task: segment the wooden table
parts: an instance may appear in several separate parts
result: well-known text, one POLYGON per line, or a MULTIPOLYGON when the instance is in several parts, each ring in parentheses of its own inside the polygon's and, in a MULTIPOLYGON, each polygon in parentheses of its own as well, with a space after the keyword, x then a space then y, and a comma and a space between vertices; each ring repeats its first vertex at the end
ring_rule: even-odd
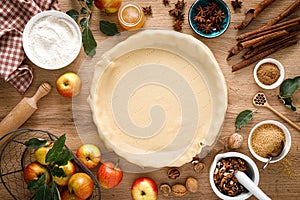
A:
MULTIPOLYGON (((168 168, 145 174, 133 174, 125 173, 123 180, 117 188, 108 190, 102 188, 102 199, 131 199, 130 194, 131 183, 138 177, 145 176, 153 178, 158 185, 165 183, 173 184, 178 183, 184 183, 187 176, 193 176, 199 180, 200 188, 198 193, 189 193, 183 197, 175 199, 217 199, 210 186, 208 176, 209 167, 216 153, 224 148, 224 143, 229 136, 235 132, 235 119, 239 112, 248 109, 255 111, 254 116, 250 123, 239 132, 245 139, 241 148, 237 150, 253 158, 260 170, 263 164, 251 156, 246 141, 251 128, 257 123, 263 120, 272 119, 282 122, 287 126, 291 133, 292 139, 292 147, 286 158, 275 164, 271 164, 265 171, 261 171, 259 186, 264 191, 273 199, 298 199, 300 194, 300 169, 298 165, 300 134, 286 123, 268 110, 263 108, 257 109, 251 103, 252 96, 257 92, 262 90, 255 83, 253 77, 253 64, 246 68, 234 73, 231 72, 231 65, 240 59, 236 58, 229 62, 225 61, 228 51, 235 43, 235 36, 239 33, 232 27, 243 19, 246 10, 256 5, 261 0, 243 1, 241 12, 234 12, 229 0, 225 0, 231 10, 231 24, 227 31, 220 37, 213 39, 204 39, 194 34, 188 23, 187 14, 193 0, 186 0, 185 18, 182 32, 193 35, 207 45, 213 52, 225 76, 228 89, 228 108, 221 134, 213 150, 203 161, 206 167, 202 174, 195 174, 190 163, 179 168, 181 175, 178 180, 168 180, 167 173, 168 168)), ((58 135, 66 133, 67 137, 67 144, 74 152, 82 143, 75 128, 72 112, 72 100, 60 96, 54 87, 50 94, 39 103, 39 109, 34 114, 22 127, 27 128, 47 130, 58 135)), ((175 1, 171 1, 171 5, 165 7, 161 0, 136 0, 130 2, 135 2, 142 6, 147 6, 151 5, 153 12, 152 16, 147 16, 145 21, 144 28, 149 29, 155 28, 172 30, 172 18, 168 13, 175 1)), ((24 96, 32 96, 40 83, 46 81, 53 85, 60 74, 69 71, 77 72, 86 56, 81 52, 79 58, 69 66, 63 69, 52 71, 44 70, 32 65, 34 69, 34 81, 24 96)), ((300 45, 299 44, 275 53, 270 56, 280 61, 286 69, 286 78, 292 78, 300 74, 300 45)), ((0 79, 0 119, 4 118, 9 112, 23 97, 9 84, 0 79)), ((284 1, 276 1, 259 16, 252 23, 246 30, 252 30, 261 25, 271 17, 275 16, 294 0, 286 0, 284 1)), ((117 14, 103 14, 94 8, 91 27, 99 46, 107 37, 99 31, 99 19, 117 23, 117 14)), ((300 125, 297 112, 293 112, 283 106, 277 99, 278 89, 265 91, 271 105, 295 122, 300 125)), ((77 0, 59 0, 60 6, 64 12, 70 9, 80 9, 77 0)), ((0 185, 0 199, 11 199, 2 185, 0 185)), ((300 98, 300 91, 294 95, 297 104, 300 98)), ((174 199, 174 197, 163 197, 159 192, 159 199, 174 199)), ((118 30, 124 31, 119 25, 118 30)), ((299 16, 299 11, 293 16, 299 16)), ((129 2, 128 0, 122 2, 129 2)))

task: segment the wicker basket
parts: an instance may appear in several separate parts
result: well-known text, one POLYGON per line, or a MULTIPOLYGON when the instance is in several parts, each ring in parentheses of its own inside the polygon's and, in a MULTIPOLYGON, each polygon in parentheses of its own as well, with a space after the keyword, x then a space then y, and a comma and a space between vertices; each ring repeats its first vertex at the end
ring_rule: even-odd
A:
MULTIPOLYGON (((23 143, 31 138, 37 138, 46 140, 50 141, 54 141, 58 139, 58 137, 51 133, 47 131, 39 130, 23 129, 19 129, 6 134, 4 137, 0 138, 0 142, 3 138, 10 137, 8 141, 4 144, 0 150, 0 179, 2 183, 14 200, 15 199, 34 199, 35 191, 31 191, 27 189, 27 184, 24 182, 23 173, 24 168, 31 162, 36 160, 34 156, 34 150, 29 148, 23 143)), ((101 199, 101 195, 100 186, 96 178, 92 172, 72 153, 73 157, 72 161, 76 166, 78 171, 85 172, 93 179, 94 183, 94 190, 93 194, 88 199, 101 199)), ((59 187, 60 192, 65 188, 59 187)), ((69 147, 65 146, 67 149, 69 147)))

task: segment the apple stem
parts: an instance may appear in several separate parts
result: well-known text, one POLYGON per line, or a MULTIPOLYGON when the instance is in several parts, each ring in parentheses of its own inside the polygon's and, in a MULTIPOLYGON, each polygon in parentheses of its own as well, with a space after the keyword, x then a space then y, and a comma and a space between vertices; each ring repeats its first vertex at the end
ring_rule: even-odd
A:
POLYGON ((120 161, 120 159, 118 159, 115 165, 114 169, 118 168, 120 161))

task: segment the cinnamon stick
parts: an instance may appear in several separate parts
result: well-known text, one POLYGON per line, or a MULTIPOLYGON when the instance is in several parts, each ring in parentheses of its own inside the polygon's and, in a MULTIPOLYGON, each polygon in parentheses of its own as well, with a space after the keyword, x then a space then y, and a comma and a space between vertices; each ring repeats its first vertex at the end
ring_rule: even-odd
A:
POLYGON ((251 39, 253 40, 248 40, 244 42, 241 42, 239 45, 242 49, 247 48, 252 46, 255 47, 265 43, 275 38, 281 37, 281 36, 289 34, 289 32, 285 30, 279 30, 281 31, 274 32, 269 34, 263 35, 257 38, 251 39))
POLYGON ((258 54, 247 60, 242 61, 232 66, 232 72, 234 72, 246 67, 251 64, 262 59, 267 56, 277 51, 293 45, 297 43, 300 39, 300 38, 296 38, 293 40, 289 41, 289 42, 278 45, 272 48, 262 52, 258 54))
POLYGON ((267 22, 268 23, 264 26, 262 28, 271 26, 275 24, 284 18, 290 15, 298 9, 299 9, 300 5, 300 0, 297 0, 294 2, 287 8, 277 16, 271 20, 267 22))
POLYGON ((236 39, 236 40, 241 41, 249 39, 251 39, 251 37, 255 37, 268 33, 275 31, 282 30, 290 27, 295 26, 300 24, 300 17, 299 17, 279 23, 262 29, 261 27, 249 32, 247 32, 243 34, 237 36, 236 39))
POLYGON ((281 44, 288 42, 295 38, 299 33, 300 35, 300 31, 296 31, 286 36, 284 36, 264 45, 259 46, 255 48, 253 48, 246 52, 242 57, 247 60, 248 59, 264 51, 274 47, 281 44))
POLYGON ((262 11, 272 3, 276 0, 264 0, 258 4, 255 9, 250 9, 246 12, 245 19, 239 24, 235 26, 235 29, 237 29, 241 30, 245 28, 250 24, 252 20, 258 16, 262 11))

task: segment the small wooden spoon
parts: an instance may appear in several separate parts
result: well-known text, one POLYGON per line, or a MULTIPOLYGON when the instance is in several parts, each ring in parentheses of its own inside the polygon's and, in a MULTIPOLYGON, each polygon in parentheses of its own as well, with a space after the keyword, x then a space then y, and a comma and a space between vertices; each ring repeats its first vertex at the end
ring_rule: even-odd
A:
POLYGON ((258 93, 254 95, 253 99, 253 103, 255 106, 264 107, 268 108, 269 109, 288 123, 293 127, 299 131, 300 133, 300 127, 299 127, 293 122, 287 118, 268 104, 267 100, 264 93, 258 93))
POLYGON ((268 161, 266 163, 263 167, 262 169, 264 170, 266 169, 268 165, 274 157, 276 157, 280 155, 284 147, 284 142, 285 141, 281 140, 280 145, 279 147, 274 149, 270 154, 267 154, 269 157, 268 161))

